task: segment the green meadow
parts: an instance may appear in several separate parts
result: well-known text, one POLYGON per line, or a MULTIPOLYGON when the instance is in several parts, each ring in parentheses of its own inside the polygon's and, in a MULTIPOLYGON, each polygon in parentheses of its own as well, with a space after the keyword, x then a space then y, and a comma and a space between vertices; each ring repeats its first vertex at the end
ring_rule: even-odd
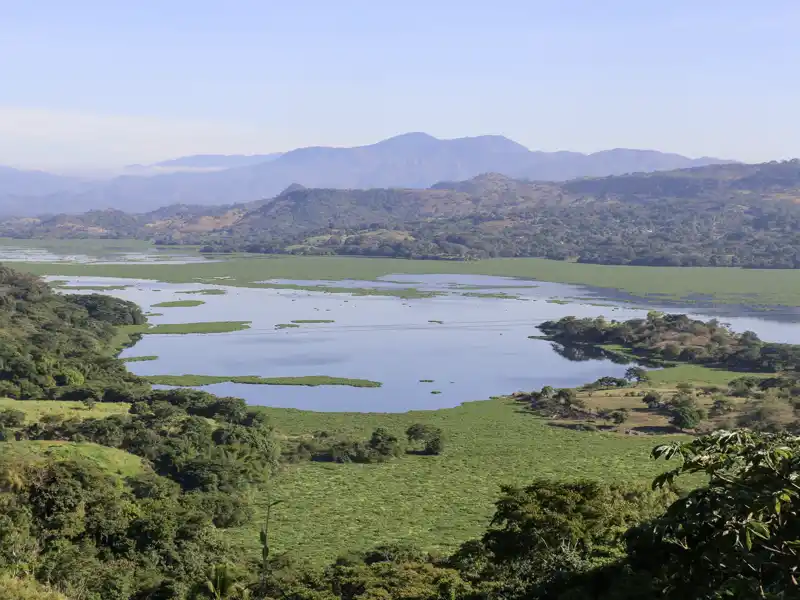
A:
MULTIPOLYGON (((265 514, 267 499, 284 501, 273 510, 271 541, 276 552, 287 552, 298 560, 319 564, 334 557, 343 549, 366 549, 380 543, 409 542, 432 551, 450 551, 462 542, 479 535, 485 528, 502 484, 525 484, 537 476, 564 479, 592 478, 610 481, 648 481, 665 467, 649 458, 650 449, 665 438, 660 437, 578 432, 552 426, 526 412, 509 398, 467 403, 452 409, 395 414, 365 413, 325 413, 263 407, 252 407, 265 413, 274 427, 286 438, 303 437, 319 431, 366 440, 375 428, 384 427, 399 438, 410 425, 420 422, 442 428, 446 437, 444 454, 437 456, 407 455, 386 464, 340 464, 309 462, 286 466, 272 479, 270 492, 261 492, 255 499, 261 515, 265 514)), ((232 540, 257 554, 259 518, 251 526, 232 531, 232 540)))

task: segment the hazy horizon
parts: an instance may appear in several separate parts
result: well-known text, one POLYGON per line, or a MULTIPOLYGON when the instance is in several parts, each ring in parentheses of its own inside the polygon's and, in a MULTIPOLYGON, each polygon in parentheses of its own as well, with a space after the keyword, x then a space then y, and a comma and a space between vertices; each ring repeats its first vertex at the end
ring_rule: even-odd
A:
POLYGON ((800 86, 788 77, 784 66, 800 60, 800 46, 793 41, 800 4, 779 0, 760 6, 742 0, 695 2, 680 0, 657 6, 629 0, 610 0, 601 6, 589 0, 469 2, 412 0, 396 6, 349 0, 333 4, 317 0, 275 4, 244 0, 230 7, 208 0, 144 1, 131 5, 82 0, 70 3, 43 0, 0 8, 0 36, 5 50, 0 57, 0 164, 19 168, 51 170, 115 169, 130 164, 147 164, 192 154, 266 154, 310 146, 360 146, 408 132, 422 131, 443 139, 503 134, 531 150, 593 152, 617 148, 649 149, 695 157, 707 156, 753 162, 800 156, 800 124, 793 116, 800 86))

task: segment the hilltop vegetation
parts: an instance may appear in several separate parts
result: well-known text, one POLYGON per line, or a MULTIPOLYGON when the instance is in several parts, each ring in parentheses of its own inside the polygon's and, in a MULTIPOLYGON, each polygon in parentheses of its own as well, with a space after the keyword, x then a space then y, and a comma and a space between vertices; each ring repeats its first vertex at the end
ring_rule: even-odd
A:
POLYGON ((633 319, 625 322, 607 321, 601 317, 580 319, 566 317, 558 321, 549 321, 542 324, 539 328, 554 339, 565 343, 618 344, 632 349, 648 358, 675 360, 745 371, 772 373, 786 372, 797 373, 800 369, 800 345, 762 342, 754 332, 735 333, 716 320, 705 322, 678 314, 667 314, 651 311, 646 319, 633 319))
POLYGON ((130 374, 120 360, 111 355, 110 348, 117 332, 117 326, 142 324, 145 320, 139 307, 133 303, 96 294, 84 295, 57 295, 43 281, 0 265, 0 395, 15 398, 40 398, 45 397, 71 399, 85 394, 87 389, 114 395, 114 390, 133 389, 142 382, 130 374))
POLYGON ((789 268, 800 267, 800 160, 752 165, 714 165, 684 170, 574 180, 563 183, 530 183, 490 174, 466 182, 438 184, 430 189, 385 189, 351 190, 292 188, 272 200, 210 210, 191 206, 170 207, 142 215, 129 215, 115 210, 34 220, 7 220, 0 228, 0 234, 19 237, 138 237, 164 244, 200 244, 205 251, 310 254, 336 254, 465 260, 494 257, 539 257, 588 263, 677 266, 729 266, 789 268))

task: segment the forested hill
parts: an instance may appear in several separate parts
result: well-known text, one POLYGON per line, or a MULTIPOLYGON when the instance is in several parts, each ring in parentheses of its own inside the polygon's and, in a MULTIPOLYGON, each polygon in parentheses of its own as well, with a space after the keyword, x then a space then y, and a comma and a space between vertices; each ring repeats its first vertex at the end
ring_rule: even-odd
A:
POLYGON ((119 326, 143 324, 145 319, 139 307, 135 303, 100 295, 62 295, 54 293, 49 286, 37 278, 0 265, 0 397, 26 398, 83 398, 96 391, 102 395, 150 389, 148 385, 129 372, 121 361, 114 356, 114 342, 119 326))
POLYGON ((474 259, 498 256, 529 256, 594 263, 681 266, 711 265, 780 268, 800 268, 800 160, 753 165, 727 164, 664 172, 581 179, 561 183, 519 181, 497 174, 487 174, 462 182, 442 182, 429 189, 395 189, 347 190, 292 187, 272 200, 222 207, 174 206, 135 216, 117 211, 96 211, 77 216, 64 215, 40 219, 11 219, 0 224, 0 234, 15 237, 137 237, 169 244, 200 244, 213 251, 288 252, 302 254, 347 254, 417 258, 474 259))

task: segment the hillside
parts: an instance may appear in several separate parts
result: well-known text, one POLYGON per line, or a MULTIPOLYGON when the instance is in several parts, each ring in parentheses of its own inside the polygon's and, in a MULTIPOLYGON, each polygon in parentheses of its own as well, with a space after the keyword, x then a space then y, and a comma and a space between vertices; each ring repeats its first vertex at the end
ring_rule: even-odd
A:
POLYGON ((10 219, 0 223, 0 235, 15 237, 135 237, 170 244, 201 244, 209 250, 309 254, 347 254, 400 257, 473 259, 500 256, 530 256, 591 263, 678 266, 730 266, 798 268, 800 257, 800 160, 752 165, 715 165, 681 170, 573 180, 564 183, 526 182, 491 173, 465 181, 439 183, 428 189, 379 188, 366 190, 290 187, 274 199, 236 205, 210 207, 173 205, 140 215, 118 211, 95 211, 75 216, 65 215, 36 219, 10 219))
POLYGON ((274 196, 291 184, 298 183, 307 187, 351 189, 389 188, 426 188, 440 181, 465 180, 491 171, 529 180, 558 181, 577 177, 614 175, 642 171, 664 170, 727 162, 711 158, 692 159, 678 155, 646 150, 615 149, 587 155, 575 152, 534 152, 503 136, 484 136, 444 140, 422 133, 408 133, 370 145, 347 148, 319 147, 300 148, 280 155, 243 156, 203 155, 184 157, 148 166, 129 168, 126 175, 85 185, 77 189, 65 182, 43 191, 38 188, 5 189, 0 178, 0 215, 28 216, 66 212, 74 214, 97 209, 116 209, 131 212, 144 212, 170 204, 190 204, 209 205, 247 202, 274 196))

